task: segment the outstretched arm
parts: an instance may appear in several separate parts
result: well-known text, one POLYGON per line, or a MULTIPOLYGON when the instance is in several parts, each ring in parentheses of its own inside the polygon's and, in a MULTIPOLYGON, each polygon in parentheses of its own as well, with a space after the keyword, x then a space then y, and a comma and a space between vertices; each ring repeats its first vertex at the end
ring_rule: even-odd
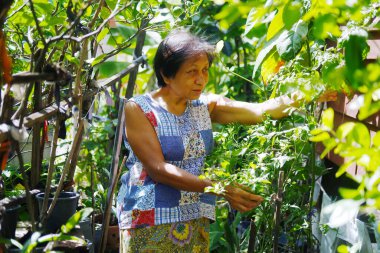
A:
POLYGON ((279 119, 288 115, 286 111, 290 107, 298 105, 295 93, 290 99, 287 95, 282 96, 272 99, 266 101, 262 103, 251 103, 238 101, 234 101, 219 95, 210 94, 208 95, 210 115, 213 122, 225 124, 228 123, 254 124, 262 122, 264 119, 266 113, 275 119, 279 119))

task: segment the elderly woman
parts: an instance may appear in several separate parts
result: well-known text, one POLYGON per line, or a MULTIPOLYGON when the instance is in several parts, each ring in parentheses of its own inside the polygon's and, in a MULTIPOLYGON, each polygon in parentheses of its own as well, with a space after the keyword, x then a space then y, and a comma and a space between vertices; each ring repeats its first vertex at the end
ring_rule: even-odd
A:
MULTIPOLYGON (((130 151, 127 166, 129 170, 121 179, 122 185, 118 195, 117 208, 121 239, 120 252, 209 252, 209 221, 215 219, 215 196, 204 192, 206 187, 211 186, 213 182, 198 177, 202 172, 205 157, 211 152, 213 147, 212 122, 225 124, 235 122, 245 124, 255 124, 263 121, 265 113, 277 119, 288 115, 284 111, 296 102, 286 96, 276 98, 260 104, 234 101, 219 95, 202 93, 208 81, 208 71, 213 61, 214 47, 201 39, 185 31, 177 31, 172 33, 160 43, 154 61, 154 67, 159 89, 147 94, 134 97, 126 103, 125 108, 127 147, 130 151)), ((225 198, 233 208, 241 212, 246 212, 256 207, 263 201, 262 197, 251 193, 238 186, 229 185, 221 197, 225 198)))

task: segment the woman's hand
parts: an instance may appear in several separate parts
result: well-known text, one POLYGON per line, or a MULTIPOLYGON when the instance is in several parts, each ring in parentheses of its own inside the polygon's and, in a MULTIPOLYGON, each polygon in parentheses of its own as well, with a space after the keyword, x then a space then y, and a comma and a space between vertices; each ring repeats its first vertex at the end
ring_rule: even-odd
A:
POLYGON ((225 192, 222 196, 229 202, 232 207, 233 208, 241 212, 245 212, 249 211, 258 206, 259 206, 264 199, 261 196, 253 194, 245 190, 243 186, 229 185, 225 188, 225 192))

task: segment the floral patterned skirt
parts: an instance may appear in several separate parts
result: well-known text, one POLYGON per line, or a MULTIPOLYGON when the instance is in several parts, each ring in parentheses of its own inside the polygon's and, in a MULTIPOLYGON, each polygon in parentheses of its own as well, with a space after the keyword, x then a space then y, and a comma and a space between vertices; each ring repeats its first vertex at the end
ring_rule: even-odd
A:
POLYGON ((187 253, 189 252, 200 253, 209 252, 209 219, 203 218, 184 222, 180 222, 149 227, 129 229, 120 229, 120 253, 140 253, 161 252, 166 253, 183 252, 187 253))

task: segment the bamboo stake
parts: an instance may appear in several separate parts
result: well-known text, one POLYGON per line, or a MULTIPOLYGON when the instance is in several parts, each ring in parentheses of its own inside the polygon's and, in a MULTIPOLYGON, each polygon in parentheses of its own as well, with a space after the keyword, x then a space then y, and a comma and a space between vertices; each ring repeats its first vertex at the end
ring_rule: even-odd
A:
POLYGON ((42 209, 40 212, 40 221, 44 226, 46 219, 46 213, 48 205, 48 201, 50 193, 51 187, 51 183, 52 179, 55 169, 55 165, 54 165, 56 154, 57 144, 59 132, 60 122, 59 116, 57 114, 57 119, 56 119, 53 138, 51 148, 49 165, 48 170, 48 174, 45 189, 45 193, 43 202, 42 209))
POLYGON ((107 236, 109 225, 109 221, 111 212, 112 202, 113 197, 116 187, 118 181, 127 158, 125 155, 121 163, 118 170, 115 170, 116 174, 113 178, 113 180, 108 190, 106 208, 105 206, 106 211, 103 217, 103 222, 101 240, 100 248, 100 252, 105 252, 105 249, 107 241, 107 236))
POLYGON ((275 200, 276 206, 274 219, 275 227, 274 225, 273 236, 273 253, 278 253, 278 245, 279 233, 281 218, 281 207, 283 199, 283 189, 284 175, 284 171, 280 171, 279 173, 278 184, 278 191, 275 200))
POLYGON ((118 116, 118 125, 116 130, 113 150, 112 161, 110 171, 110 181, 111 181, 109 186, 107 195, 107 199, 104 212, 103 220, 103 224, 101 238, 100 251, 98 252, 104 253, 107 241, 107 237, 106 237, 108 230, 112 204, 113 197, 114 191, 122 169, 122 165, 123 167, 125 162, 125 156, 123 161, 118 171, 119 156, 121 147, 122 137, 124 122, 124 103, 120 103, 119 107, 118 116))
POLYGON ((257 230, 255 223, 255 221, 254 216, 251 220, 250 227, 250 231, 248 249, 248 253, 254 253, 255 244, 256 240, 257 230))
MULTIPOLYGON (((135 60, 142 55, 142 48, 143 48, 146 35, 145 27, 146 27, 149 21, 148 19, 144 18, 141 23, 141 25, 139 33, 137 37, 136 47, 134 51, 134 60, 135 60)), ((127 89, 125 97, 127 99, 132 97, 134 89, 138 71, 138 68, 135 68, 130 74, 128 82, 127 89)))

